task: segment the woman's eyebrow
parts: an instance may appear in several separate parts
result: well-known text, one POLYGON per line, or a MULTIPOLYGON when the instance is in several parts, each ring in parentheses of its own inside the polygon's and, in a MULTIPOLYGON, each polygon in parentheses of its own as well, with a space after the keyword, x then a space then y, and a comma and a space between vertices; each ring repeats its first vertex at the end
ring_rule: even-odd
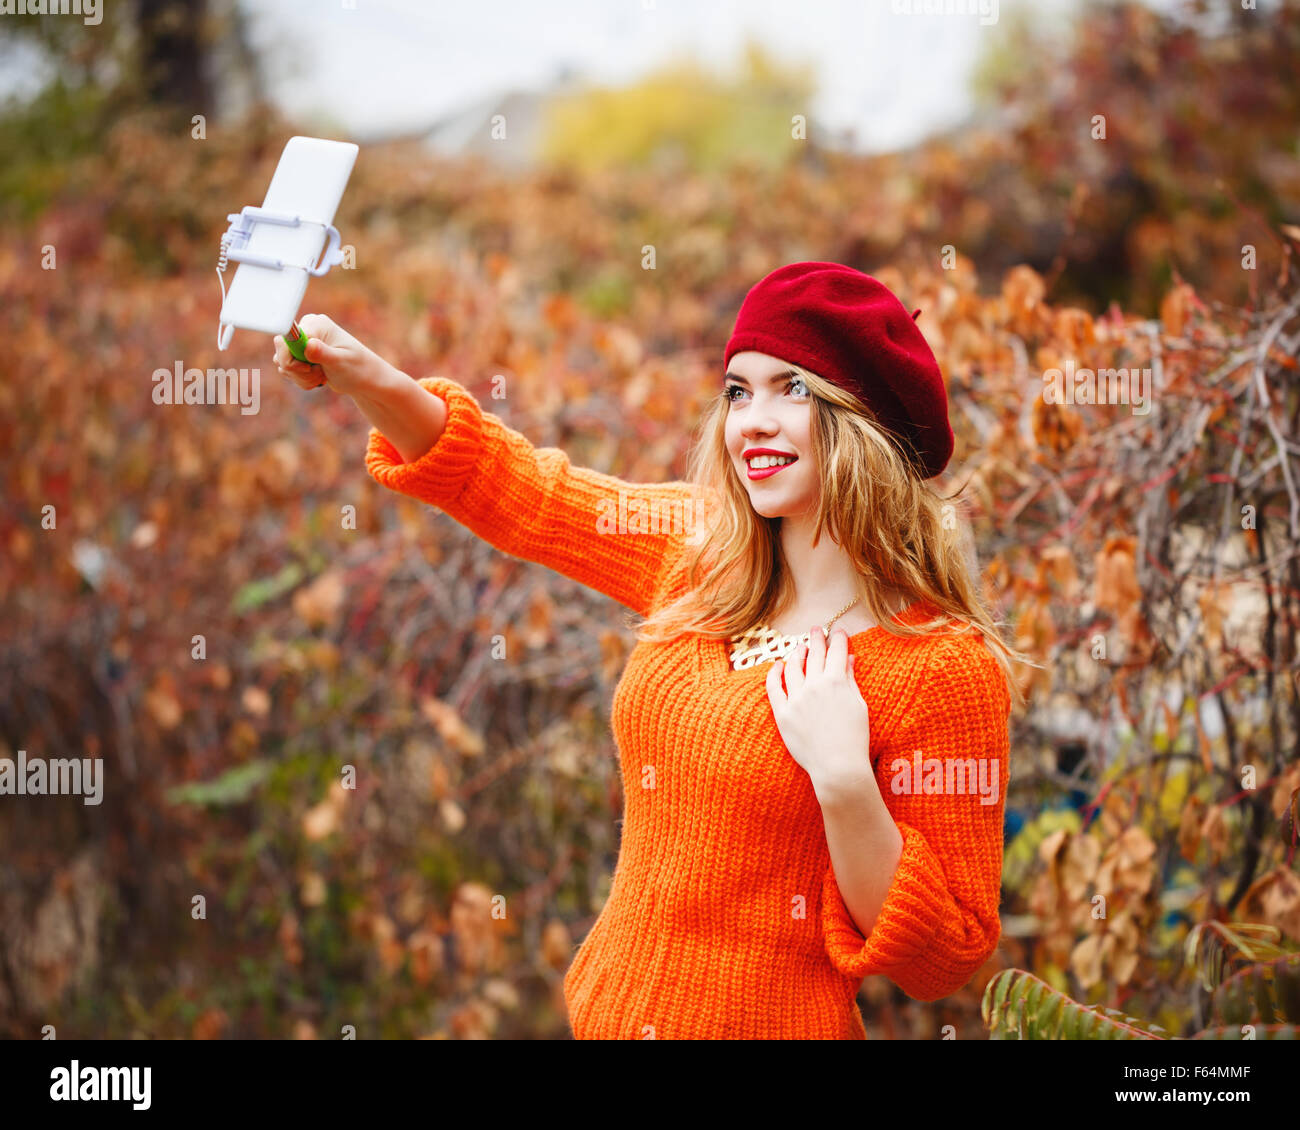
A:
MULTIPOLYGON (((777 373, 768 378, 768 383, 774 383, 797 375, 792 369, 787 371, 777 373)), ((749 382, 746 378, 727 372, 724 376, 724 381, 729 380, 733 380, 748 386, 749 382)))

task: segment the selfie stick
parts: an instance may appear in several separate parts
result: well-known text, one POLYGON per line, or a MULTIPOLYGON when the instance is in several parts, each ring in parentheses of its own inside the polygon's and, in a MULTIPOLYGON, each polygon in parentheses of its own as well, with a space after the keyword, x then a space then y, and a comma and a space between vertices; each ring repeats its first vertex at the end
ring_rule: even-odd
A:
POLYGON ((308 277, 319 277, 344 260, 340 235, 332 220, 358 152, 357 145, 299 136, 288 140, 262 206, 246 205, 240 212, 228 214, 229 229, 222 237, 217 271, 223 299, 218 332, 218 350, 227 349, 236 327, 283 334, 287 348, 297 360, 309 364, 304 351, 308 340, 296 322, 296 310, 304 295, 308 277), (236 274, 228 293, 223 276, 230 260, 248 269, 236 274))

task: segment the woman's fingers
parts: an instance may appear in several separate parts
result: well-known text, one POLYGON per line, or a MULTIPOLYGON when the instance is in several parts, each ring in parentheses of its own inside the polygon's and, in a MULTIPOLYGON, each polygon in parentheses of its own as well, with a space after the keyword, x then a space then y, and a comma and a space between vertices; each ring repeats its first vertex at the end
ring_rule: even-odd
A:
POLYGON ((802 688, 807 679, 816 677, 828 672, 852 674, 851 657, 848 653, 848 634, 842 630, 833 631, 828 641, 820 626, 815 626, 810 630, 808 643, 802 643, 791 653, 785 672, 785 680, 788 691, 793 693, 802 688))
POLYGON ((771 664, 766 677, 766 687, 771 703, 784 705, 787 696, 782 684, 782 670, 785 665, 781 659, 771 664))
POLYGON ((305 348, 305 352, 311 362, 318 366, 336 366, 346 361, 346 358, 342 351, 330 345, 320 338, 309 338, 305 348))
POLYGON ((305 347, 307 358, 317 366, 312 372, 324 376, 335 391, 345 394, 365 382, 384 362, 326 315, 309 313, 303 315, 298 321, 299 328, 308 340, 305 347))
POLYGON ((289 350, 282 335, 275 335, 274 340, 275 347, 274 356, 275 362, 280 369, 287 373, 310 373, 312 365, 298 361, 289 350))
POLYGON ((825 636, 820 625, 814 625, 809 631, 810 641, 808 646, 807 667, 807 673, 810 677, 815 674, 819 675, 824 671, 827 661, 827 648, 825 636))
POLYGON ((789 656, 784 671, 785 682, 788 694, 793 694, 802 688, 805 678, 805 664, 808 651, 807 645, 800 643, 789 656))
MULTIPOLYGON (((828 672, 840 673, 847 671, 848 657, 848 634, 840 628, 832 633, 824 651, 824 669, 828 672)), ((817 634, 821 634, 822 630, 818 629, 817 634)))
POLYGON ((320 368, 297 361, 288 350, 282 335, 276 335, 274 339, 275 345, 274 359, 278 369, 284 376, 303 389, 310 389, 318 387, 323 383, 324 374, 320 368))
POLYGON ((317 339, 332 340, 341 331, 326 314, 308 313, 300 317, 297 324, 305 337, 317 339))

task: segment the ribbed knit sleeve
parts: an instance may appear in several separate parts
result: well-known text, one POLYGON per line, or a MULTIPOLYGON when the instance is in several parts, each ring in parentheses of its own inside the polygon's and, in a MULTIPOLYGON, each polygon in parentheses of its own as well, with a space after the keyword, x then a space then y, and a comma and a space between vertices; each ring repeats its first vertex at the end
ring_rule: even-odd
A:
POLYGON ((942 640, 923 664, 914 696, 902 715, 897 739, 876 764, 876 781, 904 841, 890 890, 867 939, 859 932, 842 897, 831 866, 827 867, 823 885, 822 924, 828 954, 838 970, 857 979, 876 974, 887 976, 912 999, 934 1001, 959 990, 993 953, 1000 935, 999 906, 1003 849, 1003 817, 1009 767, 1009 691, 1004 674, 982 641, 970 637, 942 640), (989 798, 995 803, 983 803, 977 787, 982 761, 989 798))
POLYGON ((539 563, 605 594, 642 615, 648 615, 658 583, 702 511, 693 505, 695 492, 689 483, 676 481, 654 484, 631 483, 590 469, 572 466, 562 449, 539 448, 494 415, 484 411, 472 394, 455 380, 425 376, 418 383, 447 403, 446 429, 426 454, 408 463, 379 429, 371 427, 364 462, 369 473, 384 486, 436 506, 498 549, 515 557, 539 563))

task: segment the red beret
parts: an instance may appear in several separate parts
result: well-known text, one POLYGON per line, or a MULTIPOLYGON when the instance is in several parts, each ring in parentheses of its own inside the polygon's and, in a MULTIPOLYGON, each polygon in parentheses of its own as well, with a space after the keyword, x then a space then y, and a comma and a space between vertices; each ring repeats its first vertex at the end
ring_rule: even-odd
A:
POLYGON ((947 393, 936 358, 913 318, 895 295, 877 279, 842 264, 814 261, 788 264, 766 275, 746 294, 724 354, 724 369, 735 353, 752 349, 806 368, 858 396, 896 438, 924 480, 939 474, 948 464, 955 442, 949 421, 947 393))

